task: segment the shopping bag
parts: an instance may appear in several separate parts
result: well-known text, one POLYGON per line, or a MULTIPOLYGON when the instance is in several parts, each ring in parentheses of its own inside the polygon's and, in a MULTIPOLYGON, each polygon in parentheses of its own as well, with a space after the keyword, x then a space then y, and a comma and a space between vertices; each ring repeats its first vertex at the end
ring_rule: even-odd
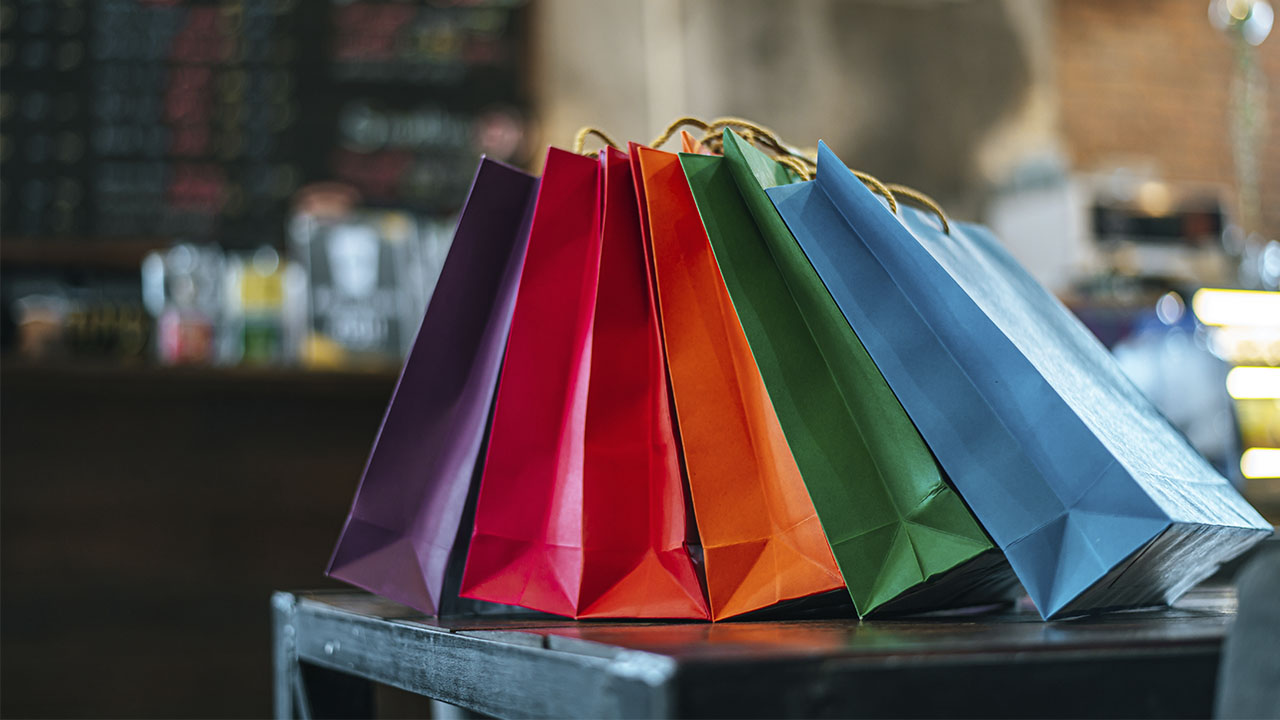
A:
POLYGON ((681 151, 686 153, 701 154, 710 154, 709 150, 698 140, 685 130, 681 130, 681 151))
POLYGON ((858 613, 916 611, 1005 599, 1013 580, 1005 562, 946 481, 920 437, 779 218, 761 187, 793 181, 788 171, 730 131, 724 134, 724 158, 684 154, 680 157, 722 275, 774 407, 858 613))
POLYGON ((491 438, 477 505, 474 531, 461 585, 465 597, 519 605, 573 617, 708 618, 708 611, 694 565, 685 547, 687 523, 679 462, 669 410, 659 333, 627 155, 611 148, 596 159, 552 148, 548 153, 496 402, 491 438))
POLYGON ((816 181, 768 190, 770 197, 888 382, 963 497, 1007 556, 1043 617, 1050 618, 1099 609, 1167 603, 1270 532, 1270 526, 1184 440, 1125 377, 1107 351, 1069 311, 1025 272, 984 228, 965 224, 951 224, 949 234, 927 213, 900 207, 900 223, 822 144, 816 181))
POLYGON ((462 527, 461 547, 457 542, 468 496, 478 479, 477 469, 515 301, 538 179, 494 160, 481 159, 436 288, 393 393, 330 564, 327 574, 430 614, 449 610, 458 588, 445 588, 450 557, 463 554, 470 527, 462 527))
POLYGON ((778 422, 714 258, 677 155, 631 144, 632 169, 639 169, 642 185, 640 210, 647 223, 672 393, 674 397, 683 456, 704 556, 706 585, 712 620, 739 615, 792 599, 843 588, 843 583, 813 507, 778 422))

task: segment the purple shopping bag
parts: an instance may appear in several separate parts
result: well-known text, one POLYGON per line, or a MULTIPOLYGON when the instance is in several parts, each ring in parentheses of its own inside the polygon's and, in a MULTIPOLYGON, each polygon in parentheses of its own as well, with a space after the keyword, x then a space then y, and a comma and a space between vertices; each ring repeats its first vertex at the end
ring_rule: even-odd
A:
POLYGON ((538 178, 488 158, 481 160, 437 285, 390 402, 328 570, 329 575, 432 615, 454 608, 461 559, 470 527, 459 528, 474 498, 495 389, 507 339, 526 248, 538 178))

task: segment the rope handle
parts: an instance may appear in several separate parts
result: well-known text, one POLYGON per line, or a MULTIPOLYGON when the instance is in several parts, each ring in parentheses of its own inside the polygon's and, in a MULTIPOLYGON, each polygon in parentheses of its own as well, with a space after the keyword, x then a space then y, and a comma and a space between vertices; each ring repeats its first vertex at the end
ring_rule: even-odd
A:
POLYGON ((939 218, 943 232, 950 235, 950 221, 940 205, 929 196, 919 191, 909 187, 897 184, 889 184, 885 187, 897 197, 917 206, 931 211, 939 218))
POLYGON ((690 126, 695 127, 706 132, 709 127, 708 123, 698 118, 691 116, 683 116, 671 122, 663 132, 648 145, 655 149, 659 148, 674 136, 679 129, 685 126, 690 126))
POLYGON ((867 173, 850 168, 851 171, 863 184, 868 186, 874 193, 879 194, 887 200, 889 208, 894 215, 898 214, 898 209, 899 205, 897 197, 889 186, 883 183, 873 176, 867 173))
MULTIPOLYGON (((817 162, 813 157, 801 151, 785 147, 786 157, 794 162, 783 162, 782 157, 775 158, 795 171, 801 177, 807 180, 812 180, 816 175, 817 162)), ((899 202, 894 192, 887 185, 868 173, 851 168, 851 172, 865 185, 875 193, 881 195, 886 201, 892 213, 897 214, 899 202)), ((781 141, 777 141, 779 145, 784 145, 781 141)))
MULTIPOLYGON (((682 126, 693 126, 705 131, 700 141, 714 152, 723 153, 723 133, 730 128, 736 130, 750 143, 762 146, 773 153, 775 160, 805 180, 812 180, 816 174, 817 161, 812 154, 785 144, 773 130, 749 120, 735 117, 721 117, 708 122, 692 116, 683 116, 671 122, 649 147, 657 148, 669 141, 682 126)), ((870 174, 850 168, 856 177, 871 190, 885 198, 892 213, 898 214, 899 202, 905 202, 929 210, 937 216, 945 233, 950 235, 950 221, 941 206, 928 195, 904 185, 882 182, 870 174)), ((575 153, 591 155, 583 151, 589 137, 595 136, 610 147, 619 148, 619 144, 601 129, 586 125, 574 136, 573 149, 575 153)))
POLYGON ((594 135, 610 147, 619 148, 619 144, 615 141, 601 129, 591 126, 585 126, 579 130, 575 136, 573 143, 573 153, 580 154, 590 155, 595 153, 590 153, 584 152, 585 145, 588 138, 594 135))
POLYGON ((702 142, 718 151, 722 151, 724 130, 735 129, 749 142, 764 146, 775 153, 807 160, 801 152, 785 144, 776 133, 770 129, 749 120, 733 117, 721 117, 708 124, 702 142))
MULTIPOLYGON (((885 198, 892 212, 897 215, 899 204, 905 202, 930 211, 936 215, 945 234, 950 234, 950 221, 944 210, 933 198, 922 192, 908 186, 894 183, 883 183, 870 174, 851 168, 854 175, 874 192, 885 198)), ((798 153, 788 157, 800 160, 805 167, 798 171, 796 165, 783 162, 806 179, 813 179, 816 169, 816 162, 808 153, 798 153)))

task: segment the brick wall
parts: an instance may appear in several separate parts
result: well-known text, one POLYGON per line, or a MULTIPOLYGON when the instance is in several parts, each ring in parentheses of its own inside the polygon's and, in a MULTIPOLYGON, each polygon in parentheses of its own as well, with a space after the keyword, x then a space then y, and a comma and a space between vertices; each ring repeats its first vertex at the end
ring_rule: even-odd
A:
MULTIPOLYGON (((1074 168, 1081 170, 1104 169, 1114 158, 1135 158, 1152 161, 1167 180, 1220 183, 1234 194, 1235 180, 1228 111, 1235 60, 1232 41, 1208 23, 1207 0, 1058 0, 1055 7, 1057 73, 1064 135, 1074 168)), ((1261 230, 1270 237, 1280 237, 1280 31, 1278 27, 1256 51, 1269 85, 1267 119, 1260 170, 1261 230)))

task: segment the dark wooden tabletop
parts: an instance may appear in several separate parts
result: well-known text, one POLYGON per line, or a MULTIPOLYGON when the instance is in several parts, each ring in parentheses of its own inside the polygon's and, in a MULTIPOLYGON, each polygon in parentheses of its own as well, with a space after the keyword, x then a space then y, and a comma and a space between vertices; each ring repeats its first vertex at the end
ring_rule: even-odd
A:
POLYGON ((515 717, 544 716, 962 717, 1207 717, 1211 712, 1220 647, 1235 614, 1235 594, 1229 586, 1197 588, 1171 608, 1124 612, 1045 623, 1027 606, 863 622, 850 618, 707 623, 572 621, 545 616, 432 618, 371 595, 351 592, 279 593, 274 600, 277 622, 277 713, 282 716, 324 714, 298 668, 312 666, 406 689, 492 715, 515 717))

